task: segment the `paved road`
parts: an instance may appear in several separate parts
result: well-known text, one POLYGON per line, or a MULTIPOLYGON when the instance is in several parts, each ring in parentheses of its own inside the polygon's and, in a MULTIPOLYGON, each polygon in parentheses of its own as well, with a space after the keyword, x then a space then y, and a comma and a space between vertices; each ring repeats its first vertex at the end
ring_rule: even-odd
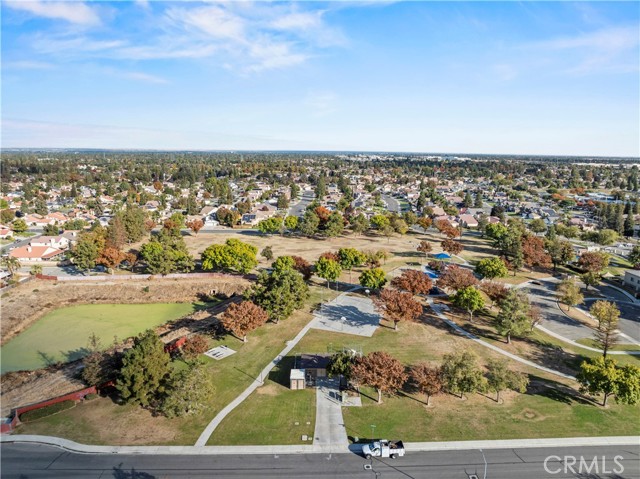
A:
POLYGON ((387 195, 382 194, 381 198, 385 203, 387 207, 388 211, 392 212, 393 213, 400 213, 401 211, 400 203, 394 198, 388 195, 387 195))
MULTIPOLYGON (((476 473, 480 479, 484 477, 484 460, 480 450, 409 453, 401 459, 367 460, 354 453, 336 454, 272 455, 200 455, 138 455, 74 454, 53 447, 38 445, 7 445, 0 447, 2 479, 74 479, 78 478, 101 479, 111 478, 118 479, 230 478, 237 479, 247 478, 390 479, 467 479, 476 473)), ((547 478, 618 479, 640 479, 640 470, 637 446, 510 449, 484 450, 487 463, 487 479, 543 479, 547 478), (559 459, 567 456, 569 465, 573 456, 577 458, 576 465, 565 473, 559 459), (580 455, 587 461, 579 469, 580 455), (547 467, 553 474, 545 471, 545 459, 549 458, 547 467), (616 464, 614 456, 621 456, 616 464), (592 466, 594 456, 598 462, 592 466), (593 467, 587 472, 588 465, 593 467), (603 465, 607 472, 603 474, 603 465)))
POLYGON ((0 254, 4 254, 10 252, 8 251, 22 246, 28 245, 31 240, 39 238, 43 234, 39 233, 29 237, 24 238, 17 242, 13 242, 3 246, 0 249, 0 254))
POLYGON ((312 191, 304 191, 301 197, 299 202, 291 206, 287 214, 291 216, 296 216, 300 217, 303 216, 307 207, 315 198, 315 193, 312 191))
MULTIPOLYGON (((529 283, 522 285, 529 290, 533 303, 541 307, 543 320, 541 322, 541 326, 569 339, 574 340, 593 337, 593 330, 582 323, 567 316, 558 307, 555 294, 558 280, 554 279, 539 280, 539 285, 529 283)), ((609 298, 620 301, 621 313, 619 324, 620 331, 636 341, 640 341, 640 307, 624 303, 629 299, 615 289, 605 285, 600 285, 597 289, 602 294, 609 298)), ((587 301, 585 307, 589 307, 592 301, 587 301)))

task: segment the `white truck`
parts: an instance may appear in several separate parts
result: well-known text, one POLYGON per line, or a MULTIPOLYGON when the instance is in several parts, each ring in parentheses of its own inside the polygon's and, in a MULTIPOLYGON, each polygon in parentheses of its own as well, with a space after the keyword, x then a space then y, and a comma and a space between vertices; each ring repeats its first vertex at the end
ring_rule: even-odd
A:
POLYGON ((401 457, 405 455, 405 449, 402 441, 391 441, 382 439, 368 444, 363 445, 362 450, 363 454, 367 459, 371 459, 373 457, 389 458, 396 459, 397 457, 401 457))

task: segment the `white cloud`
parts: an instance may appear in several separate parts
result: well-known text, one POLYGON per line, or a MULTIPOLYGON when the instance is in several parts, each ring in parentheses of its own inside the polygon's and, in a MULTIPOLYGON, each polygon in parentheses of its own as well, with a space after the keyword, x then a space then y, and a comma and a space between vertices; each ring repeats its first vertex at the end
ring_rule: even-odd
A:
POLYGON ((237 41, 243 41, 245 36, 244 29, 244 22, 241 18, 227 10, 217 6, 212 7, 192 8, 171 8, 166 12, 167 17, 188 27, 196 27, 201 31, 212 37, 219 38, 225 38, 237 41))
POLYGON ((538 43, 537 46, 553 50, 558 50, 582 48, 595 49, 601 51, 619 51, 637 47, 640 42, 640 39, 638 27, 619 27, 615 28, 610 28, 570 37, 564 37, 538 43))
POLYGON ((271 27, 280 30, 303 30, 311 28, 319 28, 322 24, 322 12, 306 12, 304 13, 292 13, 281 16, 271 22, 271 27))
POLYGON ((345 36, 338 30, 329 26, 325 20, 325 11, 298 3, 224 2, 195 6, 189 3, 164 4, 159 2, 154 8, 146 8, 144 26, 137 30, 134 23, 118 30, 116 38, 106 36, 104 31, 89 33, 69 30, 62 32, 41 31, 32 35, 31 44, 36 53, 78 60, 93 60, 100 58, 123 60, 200 59, 206 58, 218 61, 220 66, 242 73, 285 68, 301 64, 316 56, 320 50, 332 46, 342 46, 346 43, 345 36))
POLYGON ((620 26, 607 28, 572 36, 566 36, 527 45, 526 48, 536 50, 544 54, 555 54, 562 55, 560 59, 563 63, 565 73, 580 75, 594 73, 626 72, 639 71, 637 50, 640 44, 640 32, 637 26, 620 26))
POLYGON ((121 72, 119 75, 126 78, 147 83, 156 84, 167 84, 169 83, 166 79, 153 75, 142 72, 121 72))
POLYGON ((3 62, 2 67, 7 69, 28 70, 46 70, 55 68, 54 64, 45 62, 37 61, 22 60, 20 61, 15 61, 3 62))
POLYGON ((7 7, 28 12, 36 16, 54 19, 60 19, 75 24, 88 26, 101 24, 100 19, 95 10, 84 3, 79 1, 66 2, 52 1, 14 1, 3 2, 7 7))

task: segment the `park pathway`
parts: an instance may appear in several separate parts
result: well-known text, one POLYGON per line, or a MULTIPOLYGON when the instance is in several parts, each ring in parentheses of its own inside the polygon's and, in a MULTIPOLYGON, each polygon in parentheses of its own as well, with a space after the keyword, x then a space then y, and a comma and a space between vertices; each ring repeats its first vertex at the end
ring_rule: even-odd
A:
POLYGON ((291 351, 310 329, 311 325, 314 320, 312 319, 292 340, 288 341, 286 346, 261 372, 259 378, 257 378, 237 397, 217 414, 207 426, 196 442, 194 446, 205 446, 212 434, 226 416, 246 399, 251 393, 264 384, 263 378, 267 378, 271 370, 291 351))
POLYGON ((508 357, 523 364, 566 379, 575 380, 575 377, 540 365, 503 350, 495 345, 485 342, 481 338, 470 333, 459 326, 454 322, 450 320, 442 313, 443 309, 443 305, 433 303, 432 300, 429 300, 430 306, 436 315, 461 335, 466 337, 485 347, 493 350, 498 353, 508 357))
POLYGON ((313 444, 315 445, 330 449, 330 452, 345 452, 349 445, 343 418, 338 379, 318 379, 318 386, 316 390, 316 416, 314 438, 313 444))

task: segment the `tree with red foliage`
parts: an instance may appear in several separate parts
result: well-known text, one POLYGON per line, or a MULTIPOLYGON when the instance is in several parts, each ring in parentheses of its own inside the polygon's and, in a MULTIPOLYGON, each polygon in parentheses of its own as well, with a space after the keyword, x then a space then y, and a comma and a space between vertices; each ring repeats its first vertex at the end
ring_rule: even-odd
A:
POLYGON ((462 243, 456 241, 452 239, 447 239, 441 242, 441 246, 444 251, 450 254, 455 255, 459 254, 463 249, 462 243))
POLYGON ((425 274, 420 271, 414 270, 404 270, 401 275, 393 279, 391 285, 396 288, 407 291, 415 295, 424 294, 428 294, 433 285, 431 279, 425 274))
POLYGON ((425 240, 423 240, 418 244, 417 251, 421 252, 425 254, 425 259, 426 259, 428 255, 432 250, 432 244, 425 240))
POLYGON ((491 300, 495 304, 499 303, 503 299, 505 298, 509 290, 509 288, 503 283, 495 281, 482 281, 480 284, 480 290, 484 292, 491 300))
POLYGON ((589 273, 600 273, 604 268, 608 266, 609 262, 609 257, 605 253, 597 252, 583 252, 578 261, 578 265, 585 271, 589 273))
POLYGON ((351 381, 358 386, 365 385, 375 388, 378 394, 378 404, 382 404, 382 392, 386 393, 398 390, 402 387, 407 378, 404 367, 402 363, 387 353, 382 351, 376 351, 364 356, 357 358, 355 362, 351 367, 351 381))
POLYGON ((423 362, 417 364, 410 369, 409 378, 411 384, 418 392, 427 396, 427 406, 430 406, 430 398, 443 390, 443 383, 439 367, 432 367, 427 363, 423 362))
POLYGON ((183 358, 188 361, 192 361, 202 354, 207 351, 209 347, 209 343, 206 337, 199 334, 195 334, 187 338, 181 349, 183 358))
POLYGON ((313 269, 311 264, 303 258, 299 256, 290 256, 294 261, 294 269, 300 273, 303 277, 305 281, 308 281, 311 277, 313 273, 313 269))
POLYGON ((329 219, 331 212, 330 210, 323 206, 319 206, 314 209, 315 214, 318 216, 321 225, 325 225, 329 219))
POLYGON ((438 280, 437 285, 442 288, 457 291, 464 288, 478 284, 478 281, 471 270, 454 265, 449 265, 438 280))
POLYGON ((113 270, 119 266, 122 262, 128 259, 128 255, 120 250, 121 249, 111 246, 107 246, 100 252, 100 256, 96 259, 96 263, 103 265, 113 274, 113 270))
POLYGON ((340 259, 338 254, 330 251, 329 251, 322 253, 319 257, 319 259, 326 258, 326 259, 334 261, 338 263, 340 262, 340 259))
POLYGON ((543 239, 533 235, 531 235, 522 237, 522 244, 523 260, 525 265, 532 269, 535 267, 541 267, 546 268, 551 266, 551 257, 545 250, 545 245, 543 239))
POLYGON ((446 234, 445 232, 452 227, 448 220, 443 219, 439 219, 434 222, 435 229, 436 228, 441 234, 446 234))
POLYGON ((234 303, 230 305, 221 317, 221 322, 225 329, 233 334, 244 342, 247 343, 247 334, 262 325, 266 323, 269 318, 268 313, 259 306, 250 301, 243 301, 240 303, 234 303))
POLYGON ((397 324, 401 321, 412 321, 418 318, 422 313, 422 306, 413 297, 411 293, 403 292, 391 289, 386 289, 381 292, 379 296, 374 298, 374 303, 378 310, 381 311, 386 320, 394 322, 394 330, 398 331, 397 324))
POLYGON ((194 232, 196 236, 200 230, 204 226, 204 222, 200 219, 194 219, 192 220, 187 222, 186 225, 190 230, 194 232))

